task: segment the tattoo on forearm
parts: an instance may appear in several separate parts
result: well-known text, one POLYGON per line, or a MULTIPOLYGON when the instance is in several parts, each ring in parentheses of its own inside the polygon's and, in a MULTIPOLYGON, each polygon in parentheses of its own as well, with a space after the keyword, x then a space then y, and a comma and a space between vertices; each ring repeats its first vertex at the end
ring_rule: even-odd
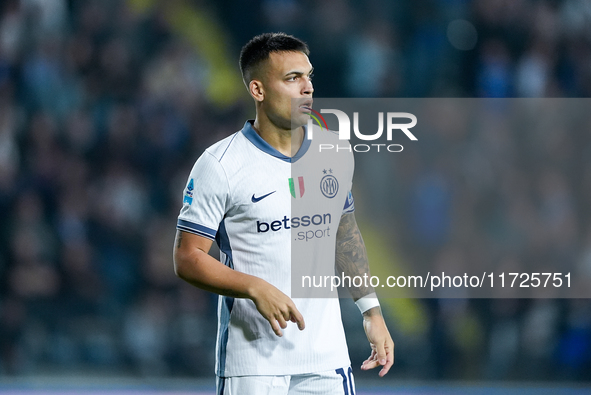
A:
MULTIPOLYGON (((337 233, 336 250, 336 267, 340 275, 342 273, 353 278, 355 276, 363 277, 365 275, 369 276, 369 265, 366 251, 364 243, 353 213, 349 213, 342 216, 337 233)), ((347 287, 352 297, 356 300, 375 291, 372 286, 354 287, 351 283, 351 287, 347 287)))
POLYGON ((180 232, 177 232, 176 248, 180 248, 182 240, 182 232, 178 231, 180 232))

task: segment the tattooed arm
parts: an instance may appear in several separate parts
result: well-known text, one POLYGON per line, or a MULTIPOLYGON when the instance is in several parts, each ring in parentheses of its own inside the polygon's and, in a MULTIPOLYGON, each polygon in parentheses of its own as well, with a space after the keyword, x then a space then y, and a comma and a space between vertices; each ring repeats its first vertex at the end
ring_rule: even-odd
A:
MULTIPOLYGON (((342 215, 337 233, 336 242, 336 265, 338 272, 349 276, 353 279, 355 276, 363 278, 365 275, 369 276, 369 265, 366 251, 363 239, 357 225, 353 212, 342 215)), ((365 280, 361 287, 348 287, 349 292, 355 301, 374 292, 373 288, 367 281, 367 287, 363 286, 366 284, 365 280)))
MULTIPOLYGON (((336 246, 336 267, 340 276, 341 272, 352 278, 356 276, 369 278, 370 274, 367 255, 364 243, 353 213, 347 213, 342 216, 337 233, 336 246)), ((363 320, 364 328, 372 349, 371 355, 362 365, 362 371, 382 366, 379 376, 383 377, 388 372, 394 361, 394 344, 386 326, 379 305, 368 310, 363 313, 363 320)), ((374 292, 373 287, 365 283, 360 287, 347 287, 355 301, 374 292)))

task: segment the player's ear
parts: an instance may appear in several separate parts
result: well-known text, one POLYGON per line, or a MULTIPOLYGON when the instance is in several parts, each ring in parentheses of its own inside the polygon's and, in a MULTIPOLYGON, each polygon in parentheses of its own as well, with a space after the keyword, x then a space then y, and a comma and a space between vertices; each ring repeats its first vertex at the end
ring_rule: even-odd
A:
POLYGON ((254 79, 250 81, 248 88, 249 88, 249 92, 254 99, 255 101, 262 102, 264 98, 264 88, 262 82, 254 79))

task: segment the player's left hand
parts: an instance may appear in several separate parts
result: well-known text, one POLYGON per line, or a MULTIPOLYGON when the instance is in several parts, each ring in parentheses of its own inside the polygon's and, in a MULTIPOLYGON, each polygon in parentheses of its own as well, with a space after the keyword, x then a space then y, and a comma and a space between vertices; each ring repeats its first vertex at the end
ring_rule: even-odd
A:
POLYGON ((378 376, 382 377, 387 374, 394 362, 394 343, 386 326, 379 307, 374 307, 363 314, 364 320, 363 325, 372 350, 371 354, 368 359, 363 362, 361 368, 363 370, 367 370, 382 366, 378 376))

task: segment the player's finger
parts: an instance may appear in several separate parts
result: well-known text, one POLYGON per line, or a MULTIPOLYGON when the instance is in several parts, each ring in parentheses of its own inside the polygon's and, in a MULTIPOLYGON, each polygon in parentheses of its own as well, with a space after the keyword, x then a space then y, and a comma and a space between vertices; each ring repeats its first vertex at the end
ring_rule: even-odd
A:
POLYGON ((278 337, 282 337, 283 333, 281 330, 279 323, 275 320, 273 319, 269 320, 269 321, 274 332, 278 337))
POLYGON ((394 362, 392 359, 388 358, 388 360, 382 369, 379 374, 380 377, 384 377, 388 372, 392 366, 392 365, 394 362))
POLYGON ((392 366, 394 362, 394 357, 393 352, 388 352, 387 357, 387 362, 383 367, 379 373, 379 376, 382 377, 386 375, 392 366))
POLYGON ((377 361, 373 361, 371 362, 367 362, 369 363, 364 362, 361 367, 361 370, 370 370, 380 366, 378 362, 377 361))
POLYGON ((387 354, 384 343, 377 343, 376 346, 377 359, 380 365, 385 365, 387 362, 387 354))
POLYGON ((277 317, 277 321, 282 329, 285 329, 287 327, 287 323, 283 315, 278 315, 277 317))
POLYGON ((370 355, 364 362, 364 363, 368 362, 367 363, 374 361, 376 361, 376 353, 373 349, 370 355))
POLYGON ((364 370, 368 370, 373 369, 381 365, 379 363, 377 360, 370 360, 368 359, 362 363, 361 369, 364 370))
POLYGON ((361 368, 363 370, 369 370, 375 368, 375 367, 380 366, 378 361, 377 360, 377 355, 374 349, 372 351, 369 357, 362 363, 361 368))
POLYGON ((301 330, 305 329, 305 323, 304 319, 302 315, 297 309, 298 308, 293 307, 291 314, 291 321, 297 324, 299 330, 301 330))

